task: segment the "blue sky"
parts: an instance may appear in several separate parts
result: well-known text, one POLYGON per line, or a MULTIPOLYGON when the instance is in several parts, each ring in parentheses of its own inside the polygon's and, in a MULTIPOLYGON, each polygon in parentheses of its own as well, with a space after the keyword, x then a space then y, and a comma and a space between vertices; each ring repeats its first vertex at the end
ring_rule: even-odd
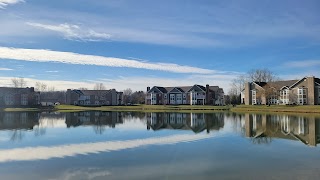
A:
POLYGON ((30 0, 0 0, 0 80, 1 86, 9 86, 11 77, 24 77, 27 81, 29 86, 33 86, 38 81, 44 82, 59 89, 76 88, 82 87, 93 88, 94 83, 100 82, 105 84, 107 88, 145 90, 147 86, 159 85, 164 86, 203 84, 218 85, 228 90, 231 80, 238 75, 256 68, 269 68, 283 79, 295 79, 312 75, 320 77, 320 1, 314 0, 251 1, 247 0, 222 1, 208 0, 190 1, 174 0, 167 1, 127 0, 58 0, 52 1, 30 0))

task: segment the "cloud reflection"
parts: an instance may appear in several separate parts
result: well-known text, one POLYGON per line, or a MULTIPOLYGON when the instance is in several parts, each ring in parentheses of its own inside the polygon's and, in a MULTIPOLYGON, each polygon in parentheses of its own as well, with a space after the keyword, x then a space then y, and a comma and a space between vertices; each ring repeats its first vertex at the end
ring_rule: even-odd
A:
POLYGON ((107 152, 123 150, 127 149, 136 148, 143 146, 150 145, 163 145, 180 143, 185 142, 190 142, 205 139, 212 137, 211 135, 203 134, 196 135, 174 135, 162 137, 155 137, 151 138, 130 140, 120 141, 112 141, 91 143, 87 143, 64 145, 48 147, 33 147, 19 148, 7 150, 0 150, 0 163, 8 162, 13 161, 24 161, 43 160, 47 160, 53 158, 61 158, 69 156, 84 155, 91 153, 107 152))

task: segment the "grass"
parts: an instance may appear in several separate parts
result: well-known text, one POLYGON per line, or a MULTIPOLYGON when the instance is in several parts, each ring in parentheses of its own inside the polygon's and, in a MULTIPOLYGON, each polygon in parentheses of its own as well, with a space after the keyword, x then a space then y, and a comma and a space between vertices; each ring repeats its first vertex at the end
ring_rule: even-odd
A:
POLYGON ((29 111, 27 112, 32 111, 40 111, 40 109, 36 108, 1 108, 0 111, 13 112, 20 112, 25 111, 23 112, 29 111))
POLYGON ((173 111, 222 111, 229 110, 229 106, 208 106, 202 105, 198 106, 182 105, 177 106, 171 105, 143 105, 123 106, 112 106, 92 107, 84 107, 69 105, 60 105, 55 107, 56 110, 65 112, 68 111, 82 111, 89 110, 110 111, 150 111, 154 112, 173 111))
POLYGON ((311 105, 295 106, 277 105, 265 106, 267 105, 238 105, 235 107, 231 108, 231 111, 234 112, 283 112, 302 113, 320 113, 320 105, 311 105))
MULTIPOLYGON (((189 111, 204 112, 228 111, 235 112, 245 112, 268 113, 311 113, 315 113, 320 114, 320 105, 316 105, 312 106, 311 105, 301 106, 293 106, 273 105, 269 106, 263 105, 237 105, 236 107, 226 106, 219 106, 197 105, 192 106, 188 105, 144 105, 122 106, 112 106, 90 107, 85 107, 70 105, 60 105, 54 107, 53 111, 65 112, 86 111, 128 111, 151 112, 191 112, 189 111)), ((3 108, 5 109, 0 109, 0 111, 48 111, 48 109, 28 108, 3 108)))

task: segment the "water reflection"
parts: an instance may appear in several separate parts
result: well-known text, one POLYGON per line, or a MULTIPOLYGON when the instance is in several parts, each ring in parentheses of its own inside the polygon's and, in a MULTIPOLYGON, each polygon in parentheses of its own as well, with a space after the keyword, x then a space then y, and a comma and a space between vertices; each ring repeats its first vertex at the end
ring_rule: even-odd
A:
POLYGON ((105 126, 115 128, 117 123, 118 124, 123 124, 123 113, 121 112, 104 112, 94 111, 90 111, 88 112, 79 112, 67 113, 66 116, 66 121, 65 121, 68 128, 70 127, 85 126, 93 126, 94 130, 97 134, 102 134, 105 130, 105 126))
POLYGON ((44 136, 49 128, 66 128, 91 127, 95 133, 101 135, 109 128, 119 128, 119 125, 126 125, 125 128, 147 127, 147 130, 152 130, 156 132, 160 130, 172 130, 191 131, 197 134, 201 132, 205 132, 209 133, 213 130, 218 131, 227 131, 247 137, 249 137, 251 142, 255 144, 270 144, 275 139, 295 140, 309 146, 316 146, 320 141, 320 119, 314 116, 275 115, 257 114, 218 113, 174 113, 170 112, 160 113, 115 112, 108 112, 90 111, 87 112, 57 113, 59 112, 50 113, 44 112, 40 113, 34 112, 0 112, 0 132, 5 132, 9 134, 9 140, 14 141, 20 141, 24 138, 26 133, 32 133, 36 136, 44 136), (226 124, 231 125, 226 127, 226 124), (139 126, 134 125, 139 124, 139 126))
POLYGON ((199 133, 205 130, 209 133, 211 129, 212 130, 219 130, 219 129, 224 127, 224 115, 221 113, 208 114, 204 113, 147 113, 147 130, 151 129, 155 131, 163 129, 182 130, 191 130, 195 133, 199 133))
POLYGON ((245 122, 246 136, 251 138, 254 143, 270 143, 274 137, 276 138, 299 141, 307 145, 312 146, 316 146, 320 141, 320 120, 312 116, 308 117, 299 116, 281 115, 272 115, 250 114, 245 114, 245 122))
POLYGON ((0 131, 6 130, 10 130, 9 132, 11 141, 18 141, 22 140, 24 136, 24 132, 28 130, 33 130, 35 126, 39 124, 39 114, 37 113, 29 113, 25 112, 19 113, 9 112, 3 113, 5 112, 0 112, 0 131))

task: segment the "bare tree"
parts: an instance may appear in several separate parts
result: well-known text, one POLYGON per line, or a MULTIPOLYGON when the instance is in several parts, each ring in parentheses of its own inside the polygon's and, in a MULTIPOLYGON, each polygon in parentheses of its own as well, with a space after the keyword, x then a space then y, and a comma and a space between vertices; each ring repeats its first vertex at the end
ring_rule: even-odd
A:
POLYGON ((49 88, 48 86, 48 91, 50 92, 54 92, 55 91, 55 87, 54 86, 50 86, 49 88))
POLYGON ((241 75, 237 76, 237 78, 233 79, 231 84, 231 88, 233 93, 238 95, 239 93, 240 95, 241 91, 245 88, 245 84, 248 80, 248 77, 245 75, 241 75))
MULTIPOLYGON (((273 72, 268 69, 264 68, 266 69, 253 69, 249 71, 244 75, 241 75, 232 80, 231 87, 229 91, 229 94, 231 101, 236 99, 240 99, 239 101, 237 100, 235 101, 238 103, 242 102, 241 101, 241 98, 240 95, 242 91, 245 87, 245 83, 248 82, 271 82, 279 80, 279 79, 273 72)), ((271 91, 268 90, 264 92, 260 92, 260 94, 257 94, 261 97, 260 98, 264 96, 267 100, 271 98, 274 94, 274 92, 270 90, 271 91)))
POLYGON ((298 104, 298 101, 297 103, 298 99, 298 95, 296 93, 292 92, 290 92, 289 95, 289 103, 292 104, 298 104))
POLYGON ((23 88, 26 87, 27 83, 24 79, 25 78, 12 78, 11 80, 13 87, 19 88, 23 88))
POLYGON ((36 91, 41 91, 42 92, 47 90, 47 85, 45 83, 37 82, 36 81, 35 88, 36 91))
POLYGON ((272 104, 272 100, 277 98, 279 96, 279 92, 276 90, 280 88, 277 85, 273 84, 274 85, 266 84, 263 89, 264 90, 257 91, 257 99, 261 99, 261 101, 264 97, 265 99, 265 103, 269 105, 272 104))
POLYGON ((254 69, 250 70, 247 74, 248 75, 248 79, 253 82, 272 82, 277 80, 280 78, 277 78, 275 74, 271 71, 269 69, 265 68, 266 69, 254 69))
POLYGON ((77 89, 81 90, 88 90, 88 88, 83 87, 81 87, 77 89))
POLYGON ((123 100, 124 104, 133 103, 131 102, 132 100, 132 96, 131 98, 132 94, 132 90, 129 88, 124 90, 123 91, 123 100))
POLYGON ((103 83, 96 83, 94 86, 94 90, 106 90, 106 88, 103 83))
POLYGON ((142 91, 137 91, 133 93, 132 92, 131 99, 132 103, 135 104, 143 104, 145 101, 145 96, 146 94, 142 91))

